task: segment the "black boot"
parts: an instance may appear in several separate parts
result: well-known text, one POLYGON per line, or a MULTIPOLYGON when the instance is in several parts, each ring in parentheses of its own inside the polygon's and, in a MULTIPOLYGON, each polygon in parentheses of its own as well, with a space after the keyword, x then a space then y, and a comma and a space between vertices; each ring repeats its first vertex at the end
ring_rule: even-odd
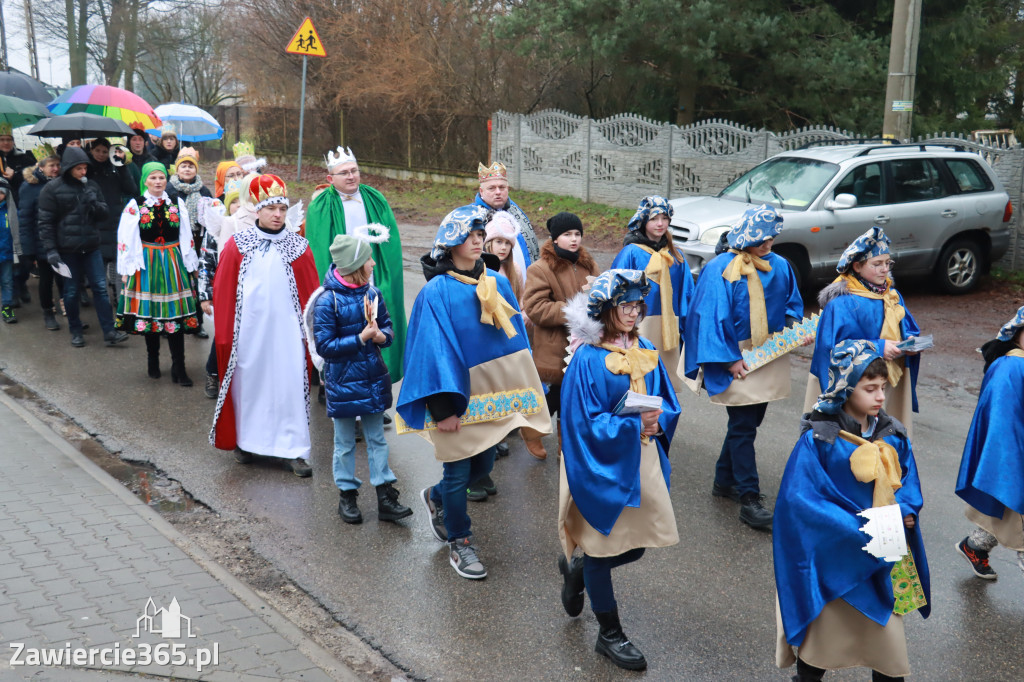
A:
POLYGON ((358 490, 341 490, 338 509, 338 512, 344 522, 350 524, 361 524, 363 519, 360 511, 357 505, 356 500, 358 494, 358 490))
POLYGON ((582 611, 584 604, 584 591, 585 587, 583 573, 584 561, 582 557, 574 557, 570 563, 563 554, 558 561, 558 568, 563 577, 563 585, 561 593, 562 604, 567 614, 572 617, 578 616, 582 611))
POLYGON ((60 330, 60 326, 55 317, 55 312, 52 308, 43 310, 44 320, 44 324, 47 329, 53 331, 60 330))
POLYGON ((792 678, 793 682, 821 682, 826 672, 825 669, 815 667, 798 658, 796 667, 797 675, 792 678))
POLYGON ((159 379, 161 375, 159 364, 160 336, 156 334, 144 334, 147 349, 148 369, 148 376, 153 379, 159 379))
POLYGON ((393 487, 393 483, 386 483, 376 487, 378 502, 378 516, 379 520, 388 521, 395 521, 412 515, 413 511, 408 507, 403 505, 398 501, 399 491, 393 487))
POLYGON ((629 670, 645 670, 647 666, 646 660, 642 653, 633 645, 623 633, 617 609, 607 612, 594 612, 601 628, 595 647, 595 651, 607 657, 618 667, 629 670))
POLYGON ((187 374, 185 370, 184 355, 184 332, 176 332, 167 336, 168 340, 172 362, 171 376, 173 382, 183 387, 189 387, 193 386, 193 382, 187 374))

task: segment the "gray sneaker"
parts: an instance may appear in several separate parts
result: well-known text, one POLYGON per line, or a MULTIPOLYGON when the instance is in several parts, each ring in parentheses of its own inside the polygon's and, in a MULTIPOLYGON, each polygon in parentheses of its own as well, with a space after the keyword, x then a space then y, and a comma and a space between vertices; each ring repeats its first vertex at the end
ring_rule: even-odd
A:
POLYGON ((427 512, 427 519, 432 534, 438 541, 447 542, 447 532, 444 522, 444 511, 443 507, 436 507, 431 498, 432 487, 428 487, 421 490, 420 497, 427 512))
POLYGON ((488 573, 476 553, 476 549, 472 542, 472 536, 455 540, 449 543, 450 551, 450 562, 452 566, 459 575, 468 579, 485 579, 488 573))

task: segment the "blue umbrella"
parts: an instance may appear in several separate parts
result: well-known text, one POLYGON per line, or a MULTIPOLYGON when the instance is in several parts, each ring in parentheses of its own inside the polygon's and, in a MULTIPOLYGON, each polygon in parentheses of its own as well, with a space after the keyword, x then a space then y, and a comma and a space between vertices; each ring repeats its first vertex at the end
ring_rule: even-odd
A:
MULTIPOLYGON (((224 133, 223 129, 213 116, 196 106, 183 103, 168 103, 156 107, 155 111, 157 115, 165 124, 169 123, 174 126, 177 136, 180 140, 188 142, 198 142, 222 139, 224 133)), ((158 129, 151 129, 147 131, 158 136, 162 131, 158 129)))

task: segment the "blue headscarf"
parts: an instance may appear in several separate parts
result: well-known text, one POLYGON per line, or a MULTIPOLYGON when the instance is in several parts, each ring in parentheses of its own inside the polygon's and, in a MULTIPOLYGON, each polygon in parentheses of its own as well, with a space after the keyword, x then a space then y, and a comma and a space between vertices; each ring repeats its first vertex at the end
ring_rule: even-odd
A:
POLYGON ((649 292, 651 288, 643 271, 628 269, 612 269, 603 273, 593 280, 589 291, 587 303, 587 315, 594 320, 598 319, 603 311, 614 306, 644 299, 649 292))
POLYGON ((643 230, 651 217, 660 214, 664 214, 671 218, 674 213, 674 209, 665 198, 658 196, 647 196, 642 199, 636 212, 630 220, 628 224, 628 230, 632 232, 643 230))
POLYGON ((820 395, 813 409, 824 414, 838 414, 868 367, 874 360, 883 357, 874 343, 866 340, 843 340, 834 347, 831 354, 829 369, 829 383, 826 391, 820 395))
POLYGON ((997 336, 998 341, 1008 341, 1012 340, 1017 331, 1024 326, 1024 305, 1017 310, 1014 317, 1001 328, 997 336))
POLYGON ((837 272, 841 274, 846 273, 853 263, 891 253, 889 248, 891 241, 885 234, 881 227, 874 226, 860 236, 844 250, 836 267, 837 272))
POLYGON ((759 245, 766 241, 775 237, 781 232, 783 219, 774 208, 765 203, 756 208, 748 209, 737 224, 730 229, 727 238, 729 247, 738 250, 759 245))
POLYGON ((430 255, 435 261, 440 260, 450 248, 464 243, 472 230, 486 231, 487 217, 491 212, 478 205, 468 205, 453 209, 442 221, 437 232, 430 255))

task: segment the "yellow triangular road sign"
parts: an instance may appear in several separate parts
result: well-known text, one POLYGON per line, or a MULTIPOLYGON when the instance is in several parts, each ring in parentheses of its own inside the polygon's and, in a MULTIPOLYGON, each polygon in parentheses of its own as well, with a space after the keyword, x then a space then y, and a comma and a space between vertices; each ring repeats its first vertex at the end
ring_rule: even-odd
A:
POLYGON ((326 57, 322 42, 310 18, 306 17, 286 47, 286 52, 289 53, 310 56, 326 57))

